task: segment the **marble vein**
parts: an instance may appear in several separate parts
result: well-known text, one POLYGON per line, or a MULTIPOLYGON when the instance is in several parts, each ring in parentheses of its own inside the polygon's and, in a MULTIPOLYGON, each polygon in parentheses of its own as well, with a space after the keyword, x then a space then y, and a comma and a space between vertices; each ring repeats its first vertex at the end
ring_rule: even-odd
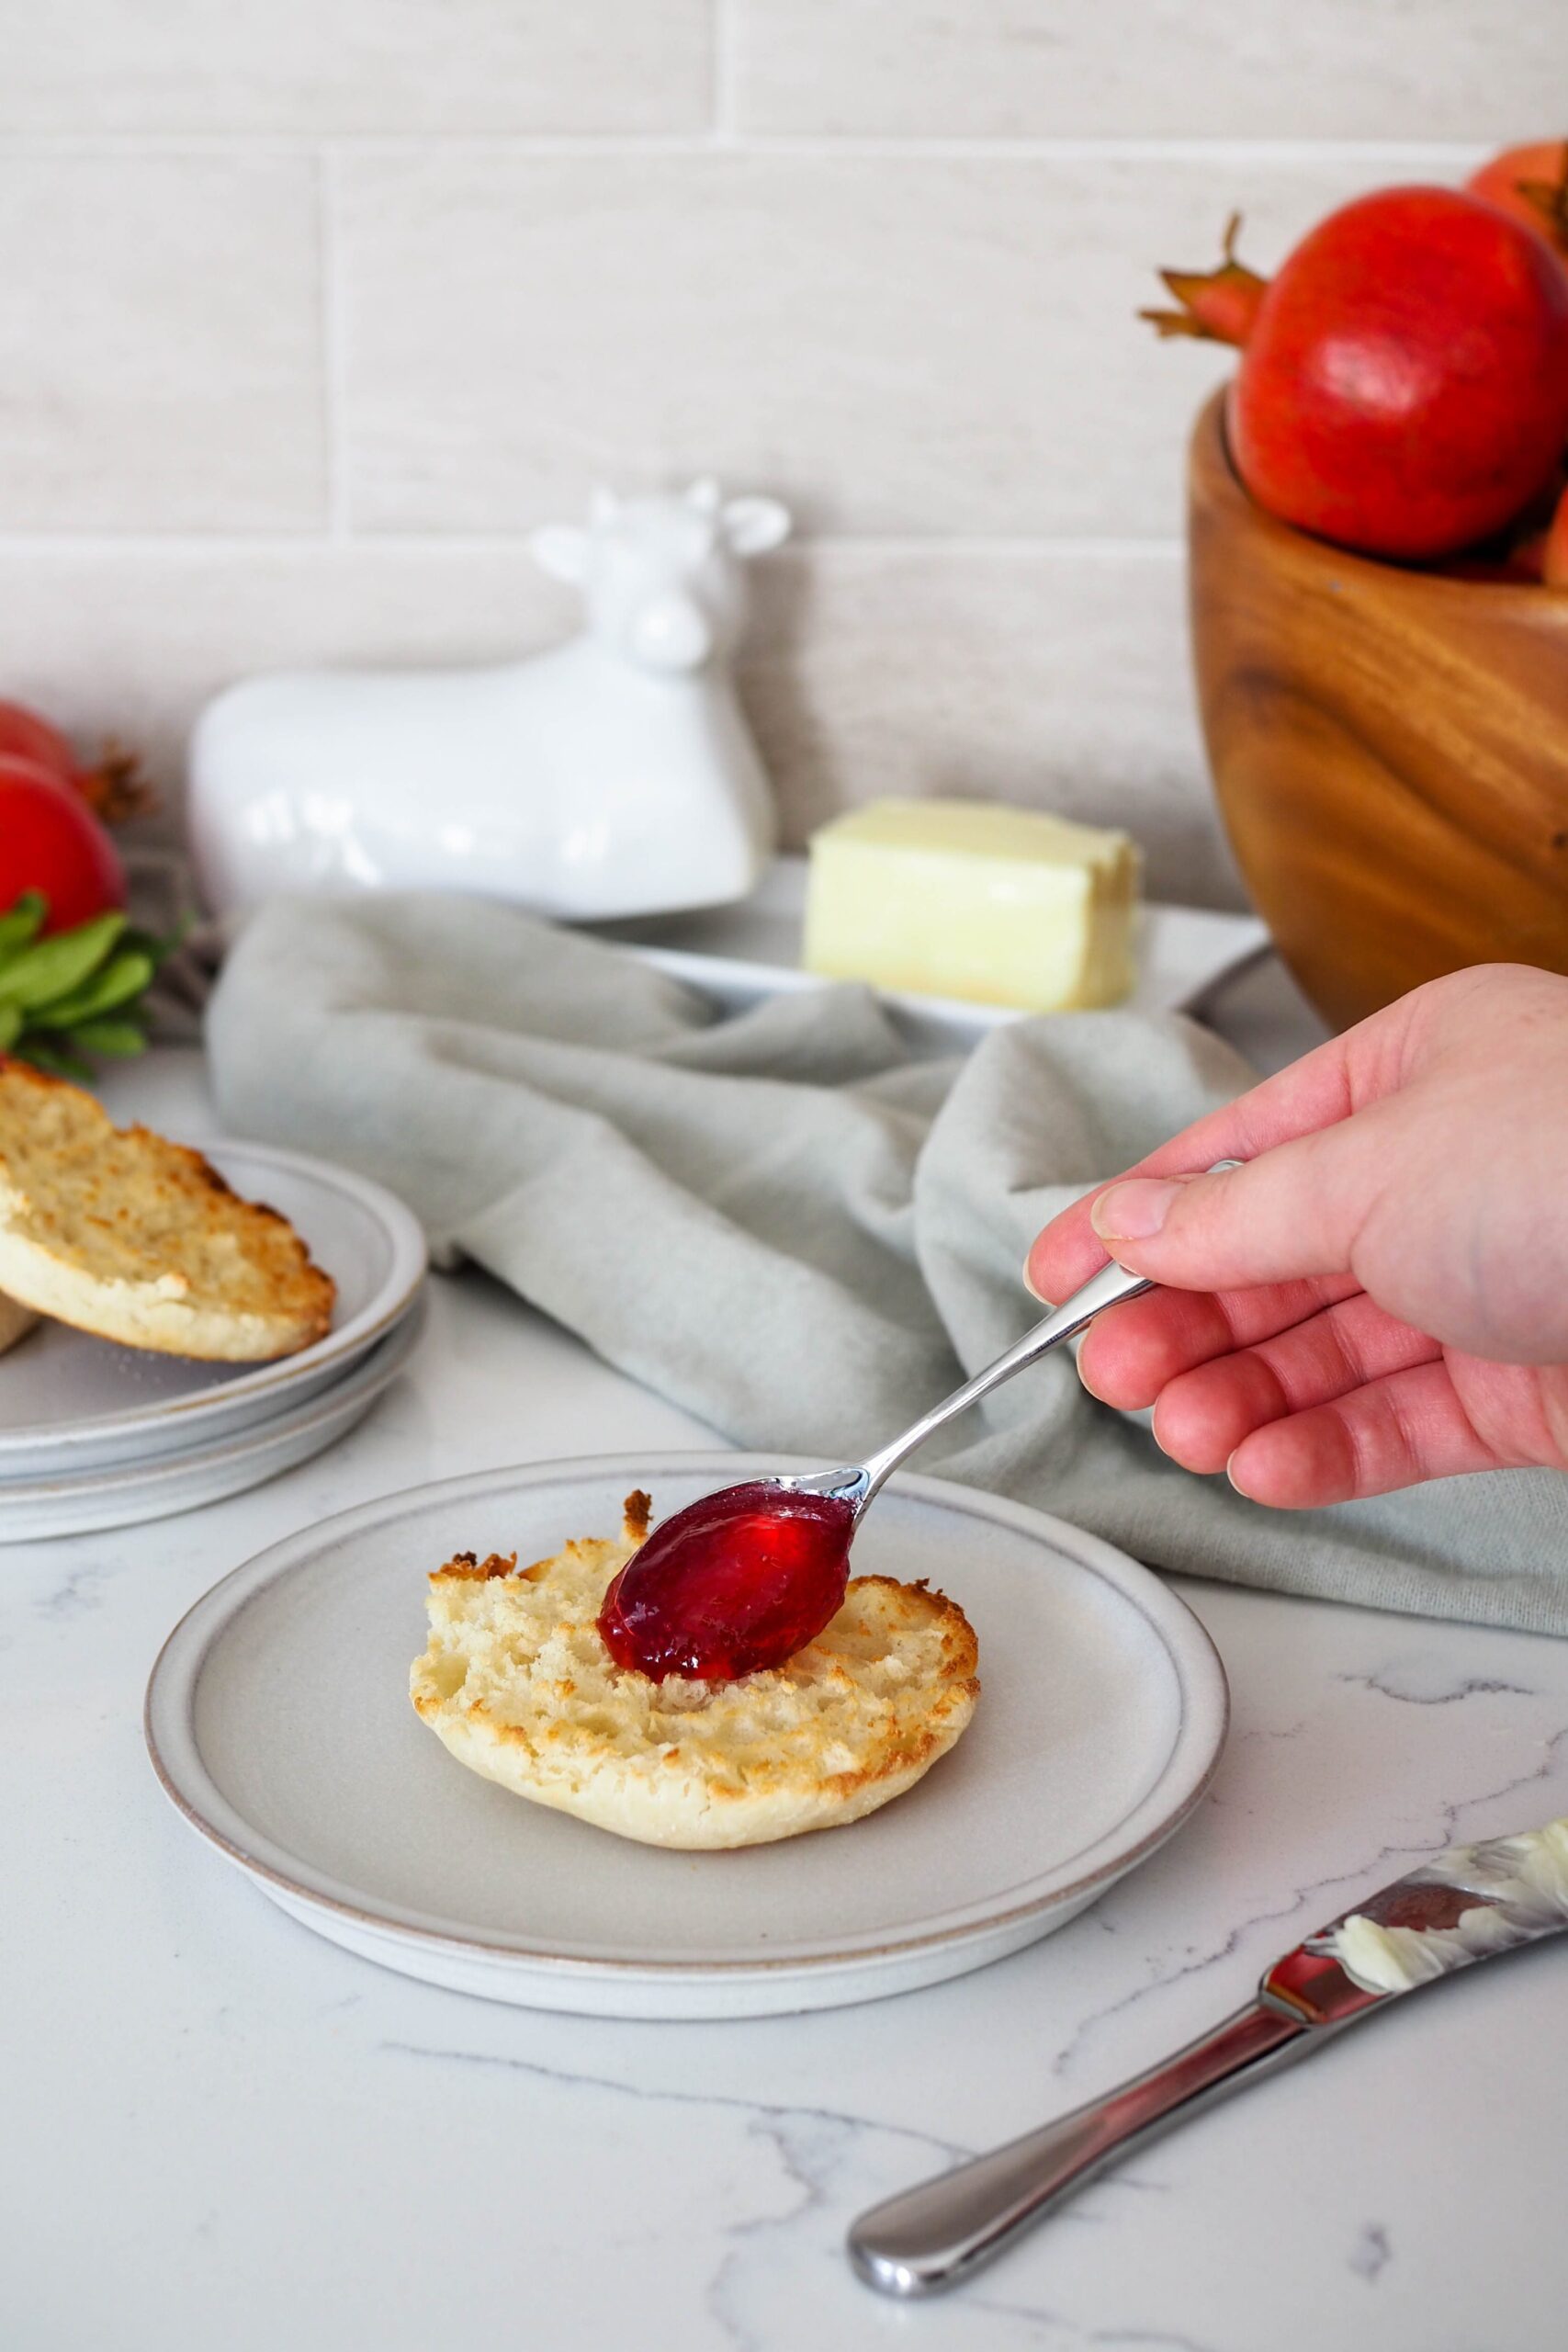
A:
POLYGON ((1348 2258, 1348 2267, 1370 2284, 1375 2283, 1392 2258, 1390 2241, 1386 2229, 1380 2224, 1369 2223, 1363 2229, 1348 2258))
POLYGON ((842 2110, 797 2103, 751 2100, 734 2094, 684 2090, 633 2084, 619 2078, 556 2068, 509 2053, 446 2049, 386 2039, 377 2046, 390 2053, 424 2060, 507 2070, 563 2086, 620 2094, 637 2101, 739 2113, 758 2122, 802 2119, 811 2122, 880 2132, 921 2146, 954 2163, 978 2153, 970 2147, 911 2127, 886 2122, 842 2110))
POLYGON ((1507 1680, 1489 1678, 1467 1678, 1430 1690, 1396 1686, 1391 1668, 1378 1668, 1366 1672, 1337 1671, 1334 1681, 1370 1691, 1404 1705, 1446 1706, 1476 1697, 1512 1696, 1533 1699, 1541 1695, 1536 1688, 1507 1680))
POLYGON ((124 1564, 95 1558, 70 1569, 57 1583, 36 1595, 33 1605, 37 1614, 46 1618, 67 1619, 102 1608, 107 1589, 121 1571, 124 1564))
POLYGON ((1000 2301, 981 2292, 969 2291, 974 2308, 998 2317, 1042 2323, 1052 2331, 1049 2340, 1065 2352, 1089 2352, 1089 2347, 1104 2347, 1104 2352, 1118 2352, 1118 2347, 1143 2352, 1213 2352, 1213 2346, 1188 2334, 1158 2328, 1081 2325, 1056 2311, 1000 2301))

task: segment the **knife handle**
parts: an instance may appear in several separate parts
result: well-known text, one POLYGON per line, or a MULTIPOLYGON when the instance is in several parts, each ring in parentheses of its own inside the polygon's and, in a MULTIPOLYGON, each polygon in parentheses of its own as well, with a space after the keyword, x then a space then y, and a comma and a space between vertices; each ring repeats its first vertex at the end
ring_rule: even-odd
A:
POLYGON ((859 2217, 848 2235, 849 2258, 861 2279, 883 2293, 904 2298, 925 2296, 960 2282, 1121 2156, 1325 2036, 1323 2032, 1258 2001, 1104 2098, 886 2201, 859 2217))

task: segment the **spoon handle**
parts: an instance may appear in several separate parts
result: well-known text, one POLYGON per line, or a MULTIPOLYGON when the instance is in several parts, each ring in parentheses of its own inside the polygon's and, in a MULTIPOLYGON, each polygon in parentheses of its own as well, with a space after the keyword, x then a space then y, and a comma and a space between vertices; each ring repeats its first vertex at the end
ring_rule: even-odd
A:
POLYGON ((1102 1309, 1153 1289, 1153 1283, 1131 1273, 1112 1261, 1104 1267, 1006 1352, 963 1385, 866 1463, 868 1481, 863 1500, 868 1503, 896 1468, 942 1426, 1017 1374, 1083 1329, 1102 1309))
MULTIPOLYGON (((1015 1374, 1078 1333, 1106 1307, 1137 1296, 1155 1287, 1153 1283, 1111 1261, 998 1358, 971 1378, 878 1453, 870 1457, 864 1466, 865 1487, 857 1499, 860 1510, 869 1503, 892 1472, 934 1431, 1015 1374)), ((1241 1163, 1222 1159, 1206 1172, 1222 1172, 1241 1163)))

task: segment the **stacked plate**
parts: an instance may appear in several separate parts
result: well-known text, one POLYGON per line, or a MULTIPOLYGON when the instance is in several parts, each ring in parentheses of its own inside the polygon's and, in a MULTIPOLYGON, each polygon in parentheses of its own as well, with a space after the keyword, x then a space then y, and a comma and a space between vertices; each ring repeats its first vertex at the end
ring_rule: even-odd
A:
POLYGON ((407 1361, 423 1326, 426 1250, 419 1223, 400 1202, 378 1185, 336 1167, 256 1144, 223 1141, 203 1145, 206 1155, 238 1193, 269 1204, 290 1220, 338 1288, 333 1328, 325 1338, 289 1358, 257 1365, 203 1363, 120 1347, 57 1323, 43 1323, 0 1358, 0 1543, 88 1532, 178 1512, 239 1492, 318 1453, 356 1423, 407 1361))

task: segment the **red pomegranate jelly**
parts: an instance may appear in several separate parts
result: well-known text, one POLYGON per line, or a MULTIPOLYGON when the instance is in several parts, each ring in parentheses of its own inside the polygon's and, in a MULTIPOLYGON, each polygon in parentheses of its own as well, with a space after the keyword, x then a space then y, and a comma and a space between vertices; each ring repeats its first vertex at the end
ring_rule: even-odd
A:
POLYGON ((658 1527, 610 1584, 598 1621, 599 1630, 616 1664, 660 1681, 671 1674, 726 1680, 782 1664, 818 1634, 837 1612, 844 1599, 855 1513, 849 1504, 830 1498, 797 1494, 761 1482, 727 1489, 689 1506, 658 1527))

